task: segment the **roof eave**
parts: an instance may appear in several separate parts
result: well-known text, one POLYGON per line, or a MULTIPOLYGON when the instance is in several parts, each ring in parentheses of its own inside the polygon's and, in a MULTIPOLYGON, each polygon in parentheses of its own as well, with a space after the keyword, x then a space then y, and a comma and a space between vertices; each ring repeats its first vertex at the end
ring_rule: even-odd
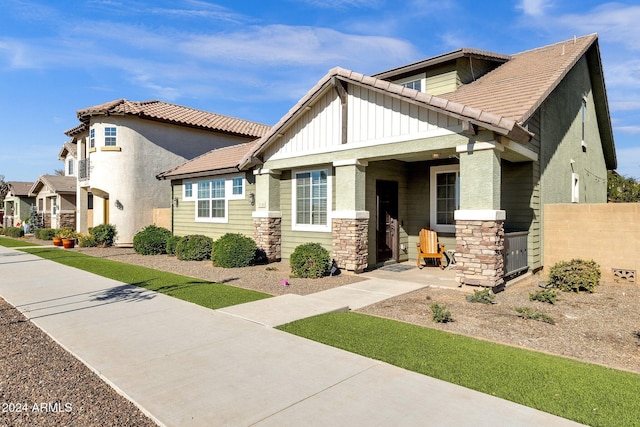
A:
POLYGON ((164 180, 168 179, 175 180, 197 178, 212 176, 224 175, 236 173, 241 172, 241 169, 237 166, 232 167, 218 169, 206 170, 184 173, 162 173, 157 175, 156 178, 159 180, 164 180))

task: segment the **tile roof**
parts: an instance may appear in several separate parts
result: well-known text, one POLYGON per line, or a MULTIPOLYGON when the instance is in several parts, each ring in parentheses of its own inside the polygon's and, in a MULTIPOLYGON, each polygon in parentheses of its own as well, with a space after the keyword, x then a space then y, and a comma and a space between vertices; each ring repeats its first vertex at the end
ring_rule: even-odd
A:
POLYGON ((87 131, 88 127, 86 123, 81 123, 81 124, 64 132, 67 136, 72 137, 73 137, 83 132, 87 131))
POLYGON ((593 34, 555 44, 523 52, 512 56, 510 60, 473 82, 461 87, 456 91, 440 96, 454 102, 460 103, 513 120, 523 123, 529 118, 556 87, 562 79, 597 39, 597 35, 593 34))
POLYGON ((9 191, 15 196, 28 196, 31 188, 33 184, 33 182, 10 181, 7 182, 9 187, 9 191))
POLYGON ((239 165, 244 156, 254 148, 256 142, 251 142, 221 148, 210 151, 199 156, 157 176, 158 179, 164 179, 171 178, 176 179, 200 176, 238 172, 240 170, 239 165))
POLYGON ((31 196, 35 196, 45 184, 48 187, 54 192, 60 194, 72 194, 76 193, 77 178, 74 176, 50 175, 41 175, 32 186, 29 193, 31 196))
POLYGON ((59 160, 64 160, 64 159, 67 155, 71 156, 75 158, 77 154, 77 146, 76 144, 69 141, 64 143, 58 156, 59 160))
MULTIPOLYGON (((237 135, 258 138, 264 135, 271 128, 267 125, 186 107, 155 100, 138 102, 124 99, 119 99, 77 111, 78 119, 84 123, 88 123, 90 117, 96 115, 134 115, 144 119, 160 121, 185 126, 217 131, 237 135)), ((66 131, 73 133, 76 128, 66 131)))

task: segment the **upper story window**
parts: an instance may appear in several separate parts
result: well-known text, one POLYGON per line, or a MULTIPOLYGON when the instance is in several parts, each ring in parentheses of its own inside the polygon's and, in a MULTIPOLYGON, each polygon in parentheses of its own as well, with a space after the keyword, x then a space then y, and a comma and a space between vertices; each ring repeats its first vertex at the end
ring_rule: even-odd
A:
POLYGON ((460 180, 459 179, 459 165, 446 165, 446 166, 431 167, 430 187, 431 185, 430 198, 431 203, 430 216, 430 223, 433 230, 440 232, 455 232, 455 226, 454 213, 459 207, 460 180))
POLYGON ((105 146, 116 146, 116 127, 105 127, 104 132, 105 130, 105 146))
POLYGON ((331 187, 327 169, 319 170, 297 172, 293 181, 293 218, 294 220, 293 229, 297 230, 316 231, 330 231, 331 228, 329 211, 331 198, 331 187))
POLYGON ((74 174, 74 160, 73 158, 69 158, 67 164, 68 162, 68 174, 69 176, 73 176, 74 174))
POLYGON ((89 147, 91 148, 95 148, 95 129, 91 128, 93 129, 90 129, 90 134, 89 147))
POLYGON ((423 90, 422 89, 421 87, 422 85, 422 80, 420 79, 416 80, 415 80, 403 83, 402 86, 419 91, 423 90))

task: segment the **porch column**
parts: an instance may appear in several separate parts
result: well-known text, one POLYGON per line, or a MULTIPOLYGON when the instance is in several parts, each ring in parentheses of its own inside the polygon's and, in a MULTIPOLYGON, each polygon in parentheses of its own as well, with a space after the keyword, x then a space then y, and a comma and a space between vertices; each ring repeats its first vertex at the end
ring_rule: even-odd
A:
POLYGON ((500 209, 501 165, 500 152, 504 149, 501 144, 494 141, 475 141, 457 148, 460 159, 460 209, 455 211, 456 231, 456 279, 462 285, 484 286, 493 288, 501 286, 504 282, 504 222, 506 218, 506 212, 500 209))
POLYGON ((368 265, 368 234, 369 212, 365 210, 366 176, 366 168, 368 162, 361 160, 354 159, 345 161, 337 161, 333 163, 335 170, 335 209, 332 213, 332 231, 333 251, 332 255, 339 268, 356 272, 362 272, 368 265))
POLYGON ((258 248, 263 251, 268 261, 273 262, 281 259, 281 220, 282 216, 280 208, 280 171, 276 171, 267 169, 257 169, 253 171, 256 178, 256 208, 253 213, 254 239, 258 248))

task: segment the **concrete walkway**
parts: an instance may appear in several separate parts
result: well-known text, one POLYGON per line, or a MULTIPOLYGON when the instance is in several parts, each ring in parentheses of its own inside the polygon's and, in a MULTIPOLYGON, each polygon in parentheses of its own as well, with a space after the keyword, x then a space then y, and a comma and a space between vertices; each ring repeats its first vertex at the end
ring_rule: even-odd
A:
POLYGON ((279 324, 299 315, 286 313, 290 301, 300 299, 311 312, 339 309, 351 304, 363 304, 387 297, 390 283, 380 280, 365 281, 342 291, 325 292, 305 297, 283 297, 272 307, 262 301, 214 311, 166 296, 104 278, 14 250, 0 247, 0 295, 159 423, 168 426, 290 426, 306 425, 329 426, 538 426, 568 426, 577 424, 542 412, 288 334, 263 325, 279 324))

